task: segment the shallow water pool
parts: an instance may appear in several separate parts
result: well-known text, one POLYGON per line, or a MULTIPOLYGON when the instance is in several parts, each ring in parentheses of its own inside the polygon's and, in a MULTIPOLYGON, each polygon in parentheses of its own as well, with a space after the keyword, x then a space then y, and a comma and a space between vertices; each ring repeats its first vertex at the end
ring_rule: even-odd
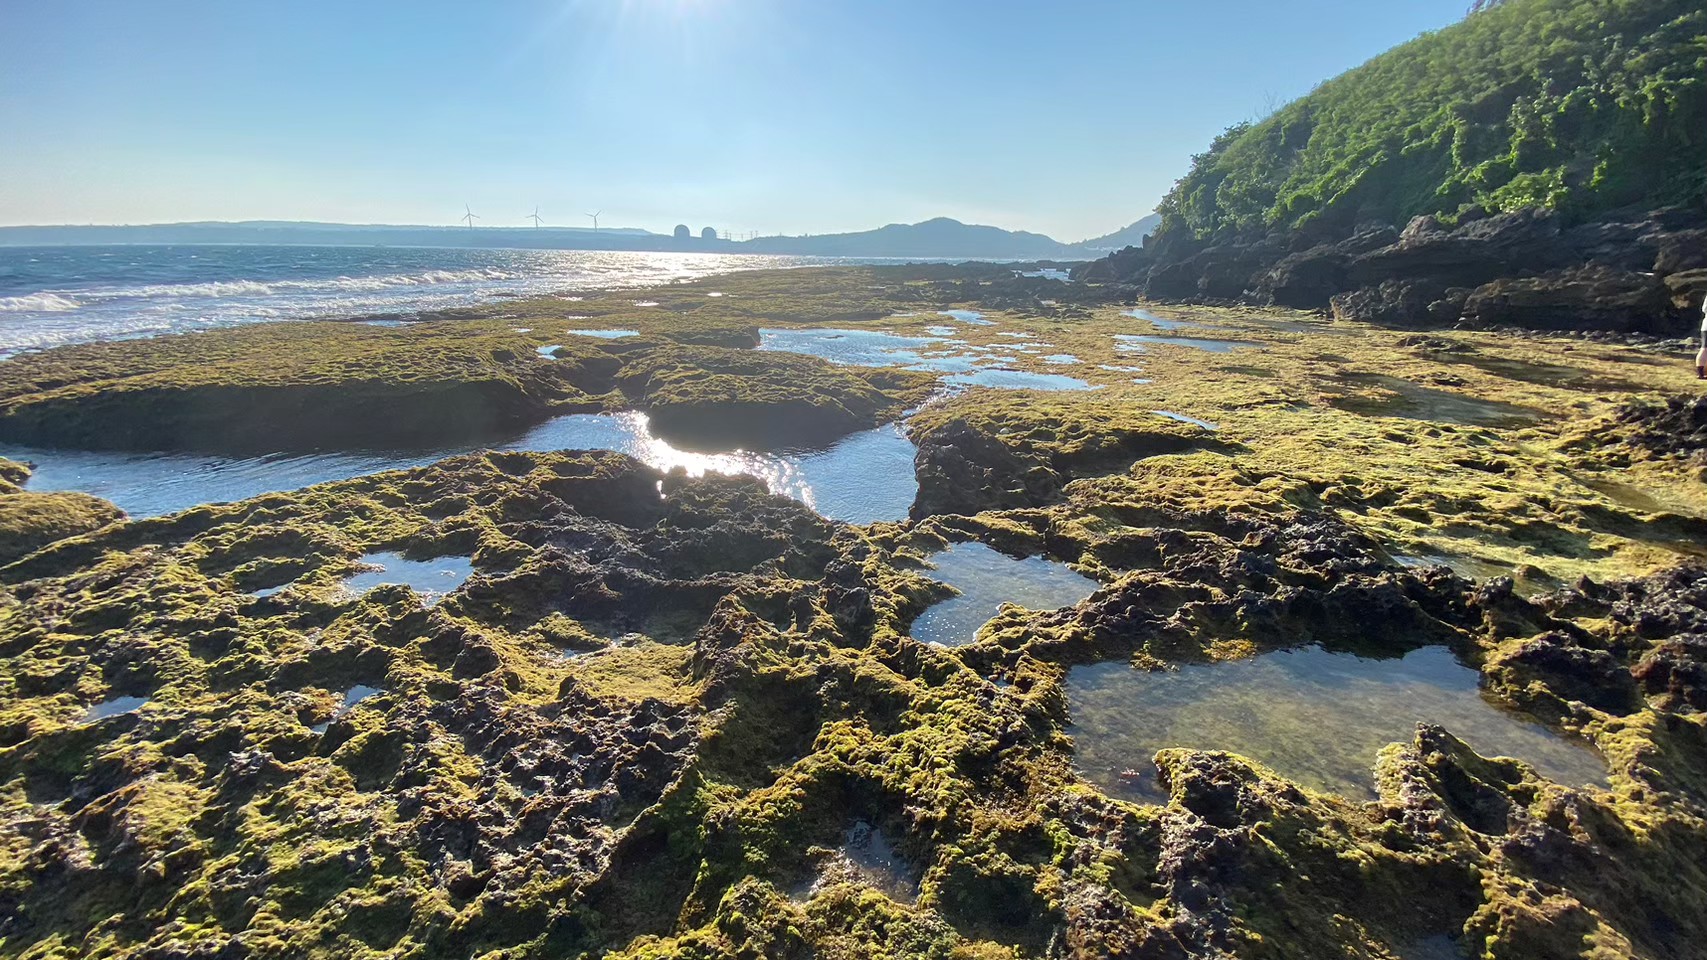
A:
POLYGON ((1377 374, 1347 374, 1340 378, 1350 383, 1373 386, 1387 392, 1387 396, 1373 397, 1348 395, 1328 400, 1330 406, 1364 416, 1380 416, 1478 426, 1520 426, 1537 422, 1545 416, 1544 412, 1534 408, 1484 399, 1426 386, 1392 376, 1377 374))
POLYGON ((945 345, 961 345, 961 341, 937 336, 905 336, 886 331, 834 328, 785 329, 761 328, 759 350, 796 353, 815 356, 836 364, 863 366, 879 366, 921 364, 927 360, 922 351, 939 348, 945 345))
POLYGON ((911 635, 918 640, 945 646, 958 646, 973 642, 980 627, 996 616, 1004 602, 1035 610, 1051 610, 1075 604, 1091 594, 1098 585, 1096 581, 1076 572, 1066 565, 1044 557, 1013 558, 978 542, 956 543, 928 558, 935 568, 926 575, 956 588, 961 593, 927 608, 912 624, 911 635))
POLYGON ((1084 380, 1060 374, 1039 373, 1002 369, 982 369, 975 372, 954 374, 942 378, 945 384, 961 386, 981 386, 1002 389, 1026 389, 1050 391, 1078 391, 1100 389, 1084 380))
POLYGON ((1544 775, 1566 785, 1606 784, 1605 764, 1587 742, 1558 733, 1525 716, 1492 703, 1480 694, 1477 671, 1463 665, 1445 647, 1424 647, 1394 659, 1372 659, 1314 647, 1269 653, 1237 662, 1184 665, 1173 671, 1145 672, 1120 661, 1073 667, 1068 676, 1067 691, 1078 765, 1086 777, 1114 795, 1151 802, 1165 801, 1150 757, 1168 747, 1229 751, 1251 758, 1308 787, 1356 798, 1374 798, 1372 768, 1378 751, 1388 743, 1411 741, 1417 721, 1439 723, 1484 756, 1509 756, 1526 761, 1544 775))
POLYGON ((148 702, 148 698, 135 696, 120 696, 89 707, 83 718, 83 723, 90 723, 106 718, 136 711, 148 702))
MULTIPOLYGON (((379 688, 358 684, 346 689, 339 707, 335 711, 331 719, 335 720, 345 715, 357 704, 370 697, 383 692, 379 688)), ((313 724, 309 729, 318 734, 323 734, 329 729, 330 721, 313 724)))
POLYGON ((1261 349, 1260 344, 1245 341, 1223 340, 1202 338, 1123 334, 1115 334, 1116 350, 1122 352, 1145 352, 1148 345, 1166 345, 1182 347, 1220 354, 1230 353, 1243 349, 1261 349))
MULTIPOLYGON (((627 412, 616 414, 578 414, 556 418, 510 440, 491 445, 500 450, 609 450, 624 453, 663 471, 681 467, 693 476, 711 472, 752 475, 764 481, 773 492, 799 500, 827 517, 859 524, 904 519, 918 490, 912 464, 916 448, 896 423, 849 435, 825 448, 761 453, 698 453, 682 450, 654 436, 644 413, 627 412)), ((27 487, 33 490, 77 490, 108 499, 135 517, 161 516, 205 503, 227 502, 390 470, 409 469, 479 448, 466 446, 430 451, 295 454, 239 458, 212 455, 53 450, 0 447, 0 455, 37 465, 27 487)))
POLYGON ((455 556, 445 556, 424 560, 412 560, 390 550, 363 555, 359 561, 374 568, 356 573, 341 582, 345 590, 359 596, 380 585, 402 585, 423 596, 431 598, 441 597, 455 591, 473 574, 470 558, 455 556))
POLYGON ((581 336, 602 339, 617 339, 638 336, 640 332, 636 329, 618 328, 609 328, 607 329, 571 329, 563 331, 567 335, 581 336))
POLYGON ((1178 330, 1182 328, 1200 325, 1189 321, 1167 319, 1157 316, 1149 311, 1141 308, 1135 308, 1123 312, 1123 315, 1148 322, 1158 330, 1166 332, 1178 330))
POLYGON ((1219 431, 1220 427, 1211 422, 1187 415, 1165 410, 1156 410, 1151 412, 1160 417, 1198 426, 1209 431, 1219 431))

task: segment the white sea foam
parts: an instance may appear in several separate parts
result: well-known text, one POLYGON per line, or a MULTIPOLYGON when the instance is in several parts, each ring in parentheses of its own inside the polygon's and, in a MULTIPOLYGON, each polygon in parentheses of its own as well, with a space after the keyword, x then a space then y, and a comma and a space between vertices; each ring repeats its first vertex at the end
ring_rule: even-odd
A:
POLYGON ((0 312, 64 312, 76 310, 81 305, 75 300, 53 292, 45 291, 25 296, 0 297, 0 312))
POLYGON ((95 340, 118 339, 270 321, 324 317, 406 314, 481 304, 503 296, 557 295, 578 301, 578 291, 601 289, 634 290, 736 270, 834 263, 824 258, 582 251, 520 251, 411 248, 137 248, 121 251, 62 247, 46 258, 36 250, 12 260, 0 249, 0 278, 15 264, 14 278, 31 277, 36 283, 8 286, 0 279, 0 359, 21 351, 95 340), (58 270, 41 265, 58 261, 58 270))

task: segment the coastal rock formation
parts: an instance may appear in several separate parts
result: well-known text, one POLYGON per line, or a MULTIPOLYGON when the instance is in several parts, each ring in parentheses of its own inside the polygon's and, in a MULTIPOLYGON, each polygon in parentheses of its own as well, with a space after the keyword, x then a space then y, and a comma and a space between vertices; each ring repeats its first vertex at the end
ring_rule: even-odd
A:
POLYGON ((1094 409, 1057 395, 1025 394, 999 401, 985 394, 958 398, 934 405, 908 421, 910 433, 919 449, 915 464, 920 490, 911 511, 915 519, 942 513, 972 514, 985 510, 1045 505, 1058 499, 1065 485, 1075 478, 1123 468, 1146 456, 1179 452, 1198 446, 1211 448, 1222 446, 1197 426, 1159 418, 1148 412, 1094 409), (1026 416, 1013 415, 1023 406, 1026 416))
POLYGON ((1465 216, 1450 228, 1433 217, 1417 217, 1400 232, 1388 225, 1369 224, 1341 240, 1313 243, 1309 233, 1279 233, 1211 245, 1163 244, 1085 271, 1080 278, 1134 286, 1148 298, 1164 300, 1243 301, 1305 309, 1331 309, 1336 318, 1398 326, 1514 326, 1542 329, 1684 334, 1704 288, 1693 260, 1679 254, 1707 223, 1700 214, 1669 209, 1633 219, 1569 226, 1561 215, 1540 211, 1465 216))
POLYGON ((623 365, 617 384, 636 406, 649 412, 657 435, 706 450, 733 447, 760 448, 821 443, 894 417, 924 399, 934 387, 934 377, 905 371, 835 366, 817 358, 787 354, 756 355, 750 351, 702 346, 667 346, 651 350, 623 365))
POLYGON ((86 494, 74 492, 35 492, 22 489, 32 471, 28 465, 0 458, 0 566, 9 563, 54 542, 98 529, 123 518, 124 514, 111 503, 86 494))
POLYGON ((338 322, 283 323, 121 344, 95 343, 17 357, 0 370, 0 439, 14 443, 88 449, 181 450, 252 453, 339 448, 439 448, 446 444, 495 442, 557 414, 637 407, 651 411, 661 436, 762 447, 822 442, 892 417, 927 396, 932 379, 898 370, 846 370, 810 357, 752 358, 757 329, 740 322, 702 322, 652 338, 602 339, 569 335, 542 346, 535 331, 477 316, 423 321, 405 328, 338 322))
MULTIPOLYGON (((1174 334, 1135 337, 1147 321, 1077 290, 1084 316, 999 311, 975 292, 1021 301, 1010 270, 808 269, 716 279, 717 299, 684 285, 636 314, 628 297, 587 298, 574 324, 623 335, 539 357, 568 338, 558 301, 518 301, 464 323, 464 350, 502 339, 544 364, 608 357, 601 408, 718 409, 732 397, 764 397, 779 409, 871 411, 911 401, 914 373, 685 345, 793 316, 908 335, 966 304, 995 324, 958 333, 1018 373, 1071 355, 1087 389, 943 395, 907 417, 918 447, 911 519, 850 526, 747 478, 667 472, 610 452, 489 452, 161 516, 105 523, 24 547, 0 568, 0 956, 1690 957, 1707 936, 1707 510, 1686 369, 1620 344, 1462 331, 1447 337, 1316 322, 1275 310, 1156 308, 1174 334), (1352 754, 1352 781, 1306 784, 1304 771, 1202 745, 1210 724, 1304 741, 1324 712, 1365 701, 1350 687, 1275 690, 1274 727, 1227 709, 1095 766, 1094 718, 1073 676, 1204 677, 1315 653, 1353 659, 1372 677, 1420 657, 1466 684, 1458 701, 1520 727, 1594 771, 1578 778, 1528 755, 1495 757, 1465 716, 1421 709, 1352 754), (952 544, 1070 566, 1091 593, 1057 610, 1006 603, 956 645, 920 642, 920 618, 957 594, 939 553, 952 544), (457 579, 409 581, 408 564, 457 566, 457 579)), ((0 513, 27 471, 0 461, 0 513)))

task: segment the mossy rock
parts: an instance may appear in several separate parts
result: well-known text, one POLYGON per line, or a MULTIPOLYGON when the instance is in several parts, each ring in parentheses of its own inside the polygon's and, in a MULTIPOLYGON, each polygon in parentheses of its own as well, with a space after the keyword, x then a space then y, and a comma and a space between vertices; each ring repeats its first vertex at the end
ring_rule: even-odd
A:
POLYGON ((21 356, 0 367, 0 439, 31 445, 91 449, 186 450, 257 452, 335 447, 389 447, 487 441, 528 426, 559 410, 598 409, 619 361, 591 345, 564 346, 553 359, 538 355, 535 341, 498 324, 448 322, 389 328, 337 322, 267 324, 144 340, 77 345, 21 356))
POLYGON ((125 514, 109 502, 83 493, 19 491, 0 495, 0 564, 10 563, 51 543, 98 529, 123 518, 125 514))
POLYGON ((656 433, 675 442, 711 449, 731 447, 771 448, 794 445, 820 444, 896 416, 929 394, 935 379, 925 374, 838 366, 814 357, 706 346, 662 346, 631 361, 621 370, 620 385, 637 406, 648 411, 656 433))

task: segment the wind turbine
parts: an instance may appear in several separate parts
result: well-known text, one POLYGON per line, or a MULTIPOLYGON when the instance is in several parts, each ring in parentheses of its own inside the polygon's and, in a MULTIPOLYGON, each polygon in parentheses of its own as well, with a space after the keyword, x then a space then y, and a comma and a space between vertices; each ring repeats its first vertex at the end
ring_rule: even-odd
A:
POLYGON ((458 219, 461 220, 466 221, 471 230, 473 227, 473 220, 480 218, 476 215, 472 214, 471 210, 465 203, 465 216, 458 219))
POLYGON ((592 213, 586 214, 593 222, 593 229, 596 233, 598 229, 598 219, 603 210, 592 213))
POLYGON ((539 214, 537 204, 535 210, 535 211, 525 219, 529 219, 533 220, 536 231, 540 227, 541 219, 542 219, 539 214))

